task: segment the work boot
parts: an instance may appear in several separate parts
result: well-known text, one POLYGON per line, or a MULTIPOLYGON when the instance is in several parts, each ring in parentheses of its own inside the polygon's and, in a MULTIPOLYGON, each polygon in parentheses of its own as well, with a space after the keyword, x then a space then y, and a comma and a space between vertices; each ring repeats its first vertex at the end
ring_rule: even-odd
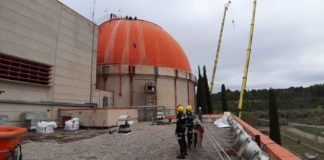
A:
POLYGON ((185 159, 185 156, 183 155, 179 155, 178 154, 177 159, 185 159))

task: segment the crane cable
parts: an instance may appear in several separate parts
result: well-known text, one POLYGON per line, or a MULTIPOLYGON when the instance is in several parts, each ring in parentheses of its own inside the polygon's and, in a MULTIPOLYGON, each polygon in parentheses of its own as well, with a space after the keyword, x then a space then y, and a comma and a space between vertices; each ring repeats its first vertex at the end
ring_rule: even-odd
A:
POLYGON ((211 139, 210 135, 206 134, 210 141, 213 147, 214 147, 221 158, 223 160, 225 160, 217 147, 212 141, 212 137, 211 139))
MULTIPOLYGON (((212 135, 209 130, 205 127, 203 127, 207 134, 206 134, 209 138, 209 139, 213 140, 211 141, 214 146, 216 144, 219 149, 220 147, 221 152, 223 152, 226 157, 226 158, 230 160, 230 158, 224 150, 217 141, 212 135)), ((223 156, 221 155, 219 151, 218 152, 222 158, 223 160, 223 156)))
POLYGON ((229 145, 229 144, 224 142, 222 139, 218 138, 216 138, 217 140, 221 142, 227 147, 232 150, 235 154, 239 154, 238 153, 233 147, 234 146, 229 145))
POLYGON ((223 160, 225 159, 223 157, 220 152, 216 147, 217 145, 219 149, 220 147, 221 152, 223 152, 227 159, 231 160, 231 159, 228 155, 224 150, 220 144, 219 144, 215 138, 216 137, 213 137, 211 133, 204 124, 200 123, 200 124, 206 132, 208 134, 206 134, 211 141, 212 144, 216 150, 223 160), (216 143, 216 146, 215 145, 216 143))

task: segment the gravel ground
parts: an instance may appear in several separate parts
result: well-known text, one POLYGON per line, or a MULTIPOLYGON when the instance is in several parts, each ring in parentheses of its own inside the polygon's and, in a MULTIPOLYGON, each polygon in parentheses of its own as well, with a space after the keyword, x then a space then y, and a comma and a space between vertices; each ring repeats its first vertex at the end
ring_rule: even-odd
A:
MULTIPOLYGON (((179 147, 174 132, 176 124, 158 125, 151 126, 150 123, 139 123, 131 126, 132 134, 127 134, 117 133, 109 134, 107 129, 103 131, 108 132, 102 134, 103 130, 98 131, 101 133, 97 135, 93 134, 97 130, 86 130, 76 131, 76 133, 71 132, 71 137, 69 138, 65 132, 65 139, 50 138, 47 142, 43 136, 38 142, 35 138, 28 141, 28 135, 23 141, 22 150, 23 148, 23 160, 44 160, 48 159, 63 160, 85 160, 89 159, 94 160, 149 160, 174 160, 179 151, 179 147), (85 139, 80 138, 80 135, 84 135, 85 139), (78 138, 72 138, 78 136, 78 138), (89 134, 93 136, 88 136, 89 134)), ((208 136, 205 135, 202 146, 203 147, 189 152, 186 159, 201 160, 221 159, 212 144, 208 136)), ((217 128, 211 124, 205 124, 211 133, 221 144, 224 147, 231 143, 230 128, 222 129, 217 128)))

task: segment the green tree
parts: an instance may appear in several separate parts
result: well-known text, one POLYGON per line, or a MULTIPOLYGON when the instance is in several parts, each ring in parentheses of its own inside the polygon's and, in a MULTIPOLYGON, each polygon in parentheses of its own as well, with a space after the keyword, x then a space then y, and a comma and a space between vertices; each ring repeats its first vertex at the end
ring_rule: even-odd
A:
POLYGON ((204 65, 203 70, 203 79, 204 89, 203 93, 204 91, 204 96, 206 97, 207 113, 211 113, 213 112, 212 107, 211 101, 211 97, 209 89, 207 76, 206 72, 206 68, 204 65))
POLYGON ((198 67, 199 77, 198 76, 197 93, 197 107, 201 107, 202 109, 202 113, 206 114, 207 113, 212 113, 211 96, 209 91, 208 84, 207 76, 205 66, 203 68, 203 76, 201 76, 200 71, 200 67, 198 67))
POLYGON ((276 102, 275 91, 272 89, 270 89, 269 92, 269 110, 270 124, 269 122, 270 130, 270 139, 271 139, 277 143, 281 145, 281 141, 280 132, 279 122, 277 110, 277 106, 276 102))
POLYGON ((199 74, 198 75, 197 90, 197 95, 196 93, 197 101, 197 106, 196 110, 197 112, 199 108, 197 107, 201 107, 202 109, 202 113, 207 113, 206 97, 204 95, 204 90, 203 77, 201 75, 200 68, 198 65, 198 70, 199 74))
POLYGON ((226 96, 226 91, 225 86, 226 85, 222 84, 221 93, 221 98, 222 106, 222 110, 223 112, 228 111, 228 108, 226 96))

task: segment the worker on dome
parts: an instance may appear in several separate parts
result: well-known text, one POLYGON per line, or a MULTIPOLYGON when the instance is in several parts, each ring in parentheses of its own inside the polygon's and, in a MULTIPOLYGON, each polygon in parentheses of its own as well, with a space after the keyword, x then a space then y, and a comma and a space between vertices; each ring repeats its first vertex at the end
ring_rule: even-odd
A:
POLYGON ((186 115, 184 113, 184 107, 182 105, 178 105, 177 110, 177 117, 176 126, 176 130, 175 130, 178 142, 180 146, 180 155, 177 156, 177 159, 185 159, 185 155, 187 154, 187 146, 185 137, 186 125, 186 115))
POLYGON ((195 117, 192 112, 192 106, 190 105, 189 104, 186 108, 186 119, 187 135, 188 144, 187 146, 189 150, 191 150, 191 146, 193 139, 193 121, 195 118, 195 117))

